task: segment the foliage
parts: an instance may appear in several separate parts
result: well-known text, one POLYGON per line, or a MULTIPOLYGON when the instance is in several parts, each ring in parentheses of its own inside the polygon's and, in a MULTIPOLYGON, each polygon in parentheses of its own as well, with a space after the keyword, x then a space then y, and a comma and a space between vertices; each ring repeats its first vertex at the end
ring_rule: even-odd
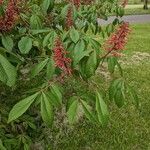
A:
MULTIPOLYGON (((35 124, 35 120, 31 116, 40 116, 38 122, 44 126, 52 127, 57 113, 63 113, 61 112, 65 106, 65 115, 67 115, 68 121, 71 125, 80 120, 83 115, 92 123, 99 124, 103 126, 107 125, 109 117, 108 104, 109 103, 106 99, 106 94, 103 95, 99 85, 92 82, 92 76, 94 76, 98 66, 103 67, 104 62, 108 64, 108 69, 112 76, 112 82, 109 89, 109 99, 119 107, 121 107, 125 104, 126 94, 130 92, 137 107, 139 103, 135 92, 125 81, 121 67, 116 56, 120 55, 122 49, 123 49, 129 29, 128 24, 121 21, 118 18, 123 16, 125 4, 120 5, 114 0, 109 0, 105 1, 101 0, 91 1, 69 1, 39 0, 33 0, 26 2, 23 1, 19 2, 11 0, 7 2, 5 1, 0 4, 1 14, 0 23, 1 36, 0 59, 0 81, 10 87, 15 94, 19 80, 26 82, 28 79, 32 84, 37 78, 38 85, 31 85, 32 89, 30 89, 24 93, 20 91, 23 95, 18 103, 14 105, 9 114, 7 112, 2 115, 8 115, 8 120, 9 128, 3 128, 2 134, 6 134, 5 138, 0 141, 0 146, 5 150, 5 146, 9 149, 29 149, 31 142, 30 138, 23 133, 26 130, 36 129, 35 124), (101 18, 107 20, 108 11, 110 13, 114 12, 116 14, 116 18, 113 23, 108 25, 105 30, 97 23, 97 18, 101 18), (88 34, 88 31, 95 35, 110 36, 107 41, 111 41, 112 46, 111 51, 108 47, 103 52, 103 44, 88 34), (86 91, 84 93, 79 91, 77 87, 72 87, 74 82, 83 82, 86 87, 86 91), (120 76, 115 76, 114 73, 117 66, 120 71, 120 76), (29 109, 30 115, 24 115, 29 109), (28 70, 26 75, 24 68, 28 70), (67 86, 71 88, 66 91, 67 86), (120 35, 115 37, 115 40, 113 35, 120 35), (72 79, 72 83, 68 81, 72 79), (40 121, 43 120, 44 124, 40 121)), ((6 121, 4 116, 4 118, 4 124, 6 121)))

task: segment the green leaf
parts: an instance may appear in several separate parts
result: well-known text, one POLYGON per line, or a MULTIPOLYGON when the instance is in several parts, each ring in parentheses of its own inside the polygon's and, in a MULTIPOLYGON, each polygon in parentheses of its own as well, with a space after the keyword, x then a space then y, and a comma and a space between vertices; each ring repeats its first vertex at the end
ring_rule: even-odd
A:
POLYGON ((79 66, 79 70, 81 75, 84 80, 87 80, 86 73, 86 69, 85 64, 87 63, 88 57, 87 55, 86 57, 85 57, 80 61, 79 66))
MULTIPOLYGON (((34 106, 37 106, 41 103, 42 95, 43 94, 39 94, 36 98, 34 104, 34 106)), ((37 89, 32 89, 30 90, 31 89, 27 90, 30 92, 28 93, 32 93, 35 92, 33 93, 37 92, 37 89)))
POLYGON ((52 35, 52 33, 50 33, 46 35, 43 41, 43 47, 45 47, 49 44, 49 40, 52 35))
POLYGON ((113 80, 109 88, 109 99, 112 101, 113 100, 116 93, 119 88, 120 90, 122 83, 122 78, 118 78, 118 79, 113 80))
POLYGON ((72 11, 73 17, 73 21, 77 19, 78 13, 75 5, 72 5, 72 11))
POLYGON ((70 37, 74 43, 77 43, 80 38, 80 36, 77 30, 75 30, 74 26, 70 31, 70 37))
POLYGON ((109 57, 107 61, 108 61, 108 69, 110 73, 114 73, 115 67, 117 63, 117 61, 115 57, 109 57))
POLYGON ((119 108, 123 106, 124 104, 125 94, 124 94, 126 89, 125 88, 125 84, 123 79, 121 78, 114 80, 111 84, 109 90, 109 96, 110 100, 114 100, 116 104, 119 108))
POLYGON ((113 25, 112 24, 108 24, 106 27, 106 30, 107 36, 111 36, 110 35, 113 31, 113 25))
POLYGON ((43 2, 41 6, 44 13, 45 14, 46 14, 53 9, 54 5, 54 1, 56 0, 43 0, 43 2))
POLYGON ((28 54, 32 47, 32 39, 30 37, 26 36, 24 37, 22 37, 18 44, 19 49, 22 54, 28 54))
POLYGON ((68 5, 65 5, 65 7, 63 7, 61 11, 61 15, 62 19, 65 19, 66 17, 67 11, 70 6, 70 4, 66 4, 68 5))
POLYGON ((0 81, 2 81, 4 83, 8 82, 7 81, 7 76, 4 69, 3 68, 1 64, 0 65, 0 81))
POLYGON ((51 60, 50 58, 47 64, 46 75, 46 76, 49 81, 53 76, 55 72, 55 63, 52 57, 51 60))
POLYGON ((42 23, 40 18, 38 17, 40 16, 38 16, 34 14, 33 14, 30 19, 30 23, 31 29, 41 29, 42 27, 42 23))
POLYGON ((55 40, 57 36, 57 34, 54 30, 53 32, 52 30, 51 35, 49 39, 48 49, 49 47, 49 49, 53 49, 53 48, 55 44, 55 40))
POLYGON ((121 90, 117 90, 116 94, 115 92, 114 100, 116 105, 120 108, 124 105, 124 99, 123 92, 121 90))
POLYGON ((32 33, 30 34, 35 35, 44 33, 48 33, 52 30, 48 29, 34 29, 29 31, 32 33))
POLYGON ((90 39, 90 42, 93 48, 99 50, 100 51, 101 44, 97 41, 93 39, 90 39))
POLYGON ((7 150, 4 146, 0 138, 0 150, 7 150))
POLYGON ((121 66, 119 62, 117 60, 116 63, 117 66, 121 76, 123 76, 123 71, 121 66))
POLYGON ((68 33, 70 33, 68 31, 64 31, 61 37, 62 41, 66 41, 68 37, 68 33))
POLYGON ((89 56, 89 54, 94 50, 86 50, 88 51, 84 51, 79 54, 78 57, 74 57, 73 62, 74 60, 73 65, 76 66, 84 57, 89 56))
POLYGON ((35 66, 33 68, 31 71, 31 76, 34 77, 39 74, 46 65, 48 63, 49 59, 50 58, 46 58, 46 59, 35 66))
POLYGON ((118 9, 118 14, 121 18, 123 16, 125 12, 124 8, 120 7, 118 9))
POLYGON ((84 32, 86 33, 87 32, 89 27, 89 23, 87 22, 86 21, 84 28, 84 32))
POLYGON ((9 54, 9 57, 12 57, 14 59, 10 61, 15 62, 17 61, 17 62, 23 62, 24 61, 24 58, 22 57, 19 54, 15 54, 16 53, 6 50, 5 48, 0 47, 0 53, 3 53, 3 54, 6 53, 7 54, 8 53, 9 54), (17 60, 15 61, 15 60, 17 60))
POLYGON ((30 150, 30 145, 26 143, 24 143, 24 150, 30 150))
POLYGON ((30 106, 34 101, 38 95, 40 93, 35 93, 35 94, 28 97, 20 101, 14 106, 13 107, 10 112, 9 114, 8 123, 9 123, 16 119, 25 113, 30 106))
POLYGON ((78 104, 79 106, 78 99, 77 101, 76 97, 72 97, 71 99, 72 103, 71 103, 67 112, 68 120, 70 124, 71 124, 75 123, 77 116, 78 104))
POLYGON ((43 0, 42 7, 43 12, 46 14, 48 9, 50 5, 50 1, 52 0, 43 0))
POLYGON ((48 99, 48 98, 45 93, 42 93, 41 106, 41 114, 43 121, 48 125, 46 126, 51 127, 54 119, 53 108, 49 100, 48 99))
POLYGON ((97 91, 96 96, 96 109, 98 117, 99 122, 103 125, 106 125, 108 121, 109 115, 109 114, 107 106, 99 93, 97 91))
POLYGON ((119 19, 117 18, 115 18, 113 22, 113 24, 114 26, 118 24, 119 23, 119 19))
POLYGON ((81 40, 75 45, 74 52, 75 57, 79 57, 77 56, 81 54, 79 53, 82 53, 85 49, 85 44, 84 40, 81 40))
POLYGON ((86 116, 91 122, 95 122, 96 120, 96 119, 94 115, 91 110, 91 106, 88 105, 86 101, 81 100, 81 103, 84 110, 86 116))
POLYGON ((52 91, 47 91, 46 94, 48 98, 54 107, 59 107, 60 105, 59 99, 52 93, 50 92, 52 91))
POLYGON ((1 71, 0 69, 0 74, 1 78, 0 76, 1 81, 6 83, 8 86, 12 86, 16 83, 17 73, 16 68, 11 64, 10 63, 5 57, 0 54, 0 65, 1 71), (7 75, 4 77, 2 77, 2 75, 7 75))
POLYGON ((2 35, 2 43, 4 47, 5 48, 9 51, 12 51, 13 45, 13 39, 8 35, 2 35))
POLYGON ((94 75, 96 70, 97 64, 97 56, 95 51, 93 51, 90 55, 85 66, 85 69, 87 78, 89 78, 93 75, 94 75))
POLYGON ((56 84, 51 84, 50 91, 51 89, 51 92, 53 95, 56 101, 58 101, 59 105, 63 104, 62 103, 62 95, 59 88, 56 84))

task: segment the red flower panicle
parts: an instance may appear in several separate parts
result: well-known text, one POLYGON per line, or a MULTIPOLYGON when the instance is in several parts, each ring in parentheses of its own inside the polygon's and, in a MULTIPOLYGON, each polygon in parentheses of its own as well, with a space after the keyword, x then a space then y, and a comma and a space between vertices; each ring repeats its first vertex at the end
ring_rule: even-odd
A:
POLYGON ((66 28, 68 29, 72 27, 73 25, 73 12, 72 7, 71 5, 68 9, 68 11, 66 17, 66 28))
POLYGON ((0 5, 4 4, 3 3, 3 0, 0 0, 0 5))
POLYGON ((81 0, 73 0, 73 4, 75 5, 77 9, 80 7, 81 0))
POLYGON ((121 3, 122 7, 124 7, 125 8, 128 3, 128 0, 123 0, 122 5, 121 3))
POLYGON ((109 38, 106 42, 104 47, 106 51, 107 51, 113 54, 114 52, 116 56, 116 53, 118 53, 118 51, 123 50, 127 42, 127 37, 130 32, 131 31, 129 27, 129 23, 125 22, 123 22, 123 23, 119 25, 118 29, 113 33, 111 34, 109 38))
POLYGON ((70 75, 71 74, 71 70, 70 66, 71 62, 71 59, 66 57, 67 51, 64 49, 63 44, 60 38, 58 38, 60 37, 56 38, 54 48, 53 50, 54 54, 54 59, 56 66, 62 70, 63 70, 64 74, 70 75))
POLYGON ((13 27, 16 21, 18 15, 18 11, 16 5, 13 0, 9 0, 5 13, 5 15, 4 16, 0 18, 0 31, 6 31, 4 32, 9 31, 13 28, 13 27))

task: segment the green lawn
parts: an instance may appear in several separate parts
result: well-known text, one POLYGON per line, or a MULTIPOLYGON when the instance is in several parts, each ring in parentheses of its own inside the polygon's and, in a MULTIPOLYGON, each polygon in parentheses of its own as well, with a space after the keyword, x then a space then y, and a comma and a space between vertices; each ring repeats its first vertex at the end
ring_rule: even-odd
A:
MULTIPOLYGON (((74 128, 76 129, 66 135, 62 136, 62 138, 57 140, 57 148, 61 150, 120 150, 150 150, 150 59, 141 59, 140 63, 136 63, 136 60, 132 60, 134 61, 133 65, 131 59, 135 52, 145 52, 150 54, 150 41, 149 43, 150 35, 150 24, 146 24, 144 25, 132 25, 132 34, 129 39, 129 42, 126 48, 127 59, 126 61, 130 60, 132 64, 122 67, 124 68, 125 76, 126 80, 135 88, 138 94, 140 99, 141 105, 140 109, 138 110, 132 105, 128 105, 123 108, 119 109, 113 106, 111 113, 110 123, 106 128, 102 128, 91 124, 86 122, 81 123, 74 128)), ((98 74, 95 79, 98 83, 99 78, 101 78, 98 74)))
MULTIPOLYGON (((143 4, 130 4, 126 6, 125 9, 125 15, 139 15, 146 14, 150 14, 150 5, 149 3, 148 6, 149 9, 145 10, 143 8, 143 4)), ((112 14, 108 14, 109 16, 113 16, 116 14, 113 13, 112 14)))
POLYGON ((150 38, 150 24, 142 24, 138 25, 132 25, 131 28, 132 29, 130 37, 128 41, 129 41, 127 46, 127 50, 126 52, 130 54, 131 53, 132 55, 132 53, 137 51, 150 53, 150 40, 149 42, 150 38))
MULTIPOLYGON (((141 4, 142 3, 141 0, 128 0, 128 3, 131 4, 141 4)), ((121 1, 122 1, 123 0, 121 0, 121 1)))
MULTIPOLYGON (((127 5, 125 10, 125 14, 128 15, 135 15, 146 14, 150 14, 150 7, 148 10, 144 10, 143 7, 143 5, 141 4, 139 5, 127 5)), ((150 6, 150 5, 148 6, 149 8, 150 6)))
MULTIPOLYGON (((144 3, 143 5, 143 1, 142 3, 141 0, 128 0, 128 5, 126 7, 125 14, 127 15, 131 15, 146 14, 150 14, 150 0, 148 4, 149 9, 148 10, 144 10, 143 7, 144 3)), ((121 0, 120 0, 121 2, 123 1, 121 0)))
POLYGON ((135 8, 133 9, 126 9, 125 11, 125 15, 139 15, 146 14, 150 14, 150 9, 146 10, 145 10, 142 8, 135 8))
MULTIPOLYGON (((128 4, 142 4, 144 3, 140 0, 128 0, 128 4)), ((149 4, 150 2, 149 0, 148 0, 149 4)), ((122 3, 122 0, 118 0, 121 1, 122 3)))

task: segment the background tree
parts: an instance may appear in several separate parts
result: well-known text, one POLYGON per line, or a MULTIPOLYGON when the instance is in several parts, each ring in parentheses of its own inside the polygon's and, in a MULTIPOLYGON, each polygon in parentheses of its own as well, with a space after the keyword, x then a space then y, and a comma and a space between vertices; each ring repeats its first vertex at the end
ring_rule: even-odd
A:
POLYGON ((148 9, 148 0, 143 0, 144 4, 143 9, 148 9))

